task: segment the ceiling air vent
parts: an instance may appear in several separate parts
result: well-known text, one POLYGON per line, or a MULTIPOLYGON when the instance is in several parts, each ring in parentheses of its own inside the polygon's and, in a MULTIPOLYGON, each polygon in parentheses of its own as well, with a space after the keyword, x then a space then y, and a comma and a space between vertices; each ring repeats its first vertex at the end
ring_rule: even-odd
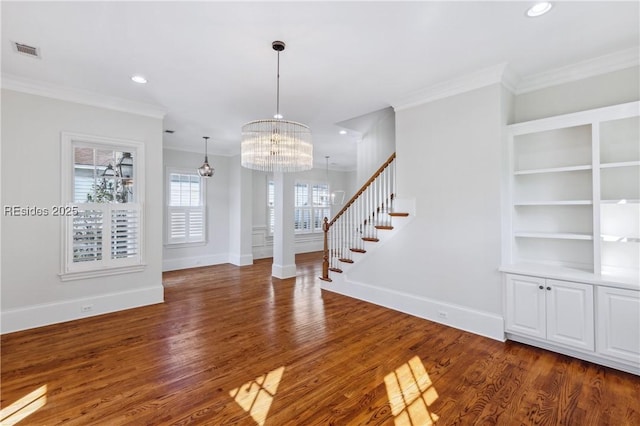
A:
POLYGON ((40 58, 39 48, 31 46, 24 44, 14 42, 14 47, 17 52, 26 55, 33 57, 40 58))

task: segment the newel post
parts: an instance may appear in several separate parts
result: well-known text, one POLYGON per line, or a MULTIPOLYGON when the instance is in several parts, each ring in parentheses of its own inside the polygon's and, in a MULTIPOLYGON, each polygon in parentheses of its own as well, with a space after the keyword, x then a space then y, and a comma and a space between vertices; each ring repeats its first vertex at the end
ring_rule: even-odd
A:
POLYGON ((328 240, 329 222, 327 217, 325 217, 323 222, 324 242, 323 255, 322 272, 322 276, 319 278, 322 280, 331 282, 332 281, 329 277, 329 255, 328 240))

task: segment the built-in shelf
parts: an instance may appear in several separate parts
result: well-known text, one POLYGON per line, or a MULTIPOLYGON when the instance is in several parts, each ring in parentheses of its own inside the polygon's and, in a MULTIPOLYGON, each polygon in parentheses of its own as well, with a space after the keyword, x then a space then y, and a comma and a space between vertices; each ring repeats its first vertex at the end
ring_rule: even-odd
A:
POLYGON ((581 165, 577 166, 559 167, 551 168, 535 169, 514 171, 514 175, 524 175, 533 174, 548 173, 567 172, 587 170, 591 170, 593 166, 589 165, 581 165))
POLYGON ((640 375, 640 324, 636 319, 640 317, 640 200, 640 101, 509 125, 508 162, 504 175, 508 189, 504 212, 503 265, 498 269, 504 273, 504 319, 507 338, 576 356, 580 353, 587 359, 640 375))
POLYGON ((603 204, 618 204, 622 205, 627 204, 636 204, 640 203, 640 199, 614 199, 610 200, 601 200, 600 203, 603 204))
POLYGON ((558 201, 537 201, 519 202, 515 202, 514 206, 559 206, 582 205, 591 205, 593 204, 591 200, 562 200, 558 201))
MULTIPOLYGON (((505 214, 505 228, 509 237, 505 241, 505 263, 540 263, 589 270, 597 276, 603 271, 630 270, 625 279, 640 271, 640 143, 640 120, 638 116, 640 101, 630 103, 509 125, 508 165, 509 201, 505 214)), ((610 279, 615 280, 615 273, 609 272, 610 279)))
POLYGON ((625 162, 605 163, 600 164, 601 169, 602 168, 610 168, 627 167, 640 166, 640 161, 629 161, 625 162))
POLYGON ((621 236, 611 235, 601 235, 601 236, 602 241, 609 242, 621 242, 638 243, 640 242, 640 238, 636 237, 621 236))
POLYGON ((591 234, 581 233, 567 233, 545 232, 514 232, 514 236, 518 238, 536 238, 553 239, 576 240, 593 240, 593 236, 591 234))

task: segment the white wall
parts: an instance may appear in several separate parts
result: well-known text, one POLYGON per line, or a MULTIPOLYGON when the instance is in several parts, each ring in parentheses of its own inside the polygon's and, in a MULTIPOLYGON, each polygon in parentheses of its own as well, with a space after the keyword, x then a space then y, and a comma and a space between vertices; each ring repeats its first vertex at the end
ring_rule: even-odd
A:
POLYGON ((61 252, 62 220, 57 217, 20 217, 2 216, 2 301, 2 332, 8 332, 163 301, 162 274, 163 182, 162 159, 162 119, 148 117, 11 91, 2 89, 2 206, 34 206, 48 209, 61 203, 61 131, 141 141, 145 144, 146 175, 145 214, 145 271, 97 278, 61 282, 58 275, 61 271, 61 252), (93 304, 93 312, 81 313, 80 306, 93 304))
POLYGON ((396 119, 394 110, 390 107, 382 110, 371 113, 353 120, 360 121, 361 125, 366 127, 362 129, 362 139, 357 145, 357 187, 360 188, 389 157, 392 153, 396 151, 396 119))
POLYGON ((640 87, 640 67, 636 66, 621 70, 584 79, 560 85, 556 85, 535 91, 521 94, 516 97, 514 122, 520 122, 574 112, 635 101, 639 99, 640 87))
MULTIPOLYGON (((175 245, 163 245, 163 271, 225 263, 229 260, 229 157, 209 155, 209 162, 215 170, 215 174, 211 178, 205 179, 206 191, 207 242, 203 244, 175 245)), ((164 165, 165 177, 163 183, 166 183, 166 170, 170 167, 190 170, 194 170, 202 164, 204 158, 204 154, 166 149, 164 149, 164 165)), ((166 223, 163 234, 163 242, 167 241, 166 223)), ((163 205, 166 206, 166 190, 163 205)))
POLYGON ((414 220, 400 233, 350 272, 350 279, 375 285, 414 295, 490 313, 501 314, 500 274, 497 269, 500 263, 501 243, 501 223, 500 218, 501 192, 502 88, 497 84, 466 93, 397 112, 396 117, 397 172, 398 192, 403 198, 415 198, 417 215, 414 220))
POLYGON ((241 156, 237 155, 230 159, 229 196, 229 262, 237 266, 241 266, 253 264, 252 243, 252 207, 253 203, 252 190, 253 183, 252 174, 252 170, 241 167, 241 156))

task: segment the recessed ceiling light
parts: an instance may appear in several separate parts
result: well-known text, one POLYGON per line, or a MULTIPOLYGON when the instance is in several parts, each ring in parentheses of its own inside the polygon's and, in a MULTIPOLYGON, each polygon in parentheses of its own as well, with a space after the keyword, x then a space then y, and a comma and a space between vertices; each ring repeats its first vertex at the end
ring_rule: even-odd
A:
POLYGON ((131 80, 135 82, 140 84, 144 84, 147 83, 147 79, 143 76, 139 75, 133 75, 131 78, 131 80))
POLYGON ((345 130, 340 130, 339 133, 341 135, 346 135, 347 133, 347 131, 345 130))
POLYGON ((527 10, 526 15, 530 17, 537 17, 542 15, 550 11, 553 7, 551 3, 549 2, 538 2, 532 6, 527 10))

